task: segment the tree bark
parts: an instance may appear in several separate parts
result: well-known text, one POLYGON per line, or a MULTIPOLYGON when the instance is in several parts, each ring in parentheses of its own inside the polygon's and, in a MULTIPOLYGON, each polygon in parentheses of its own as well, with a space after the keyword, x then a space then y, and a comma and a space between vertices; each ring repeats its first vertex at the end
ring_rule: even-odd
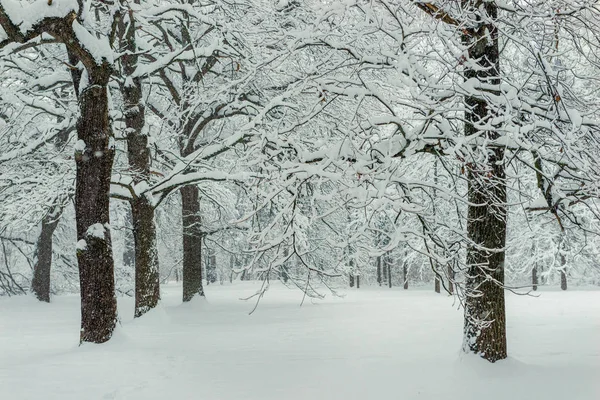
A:
POLYGON ((447 269, 448 279, 448 290, 450 294, 453 294, 454 292, 454 285, 453 281, 455 277, 455 274, 453 269, 451 265, 448 265, 447 269))
POLYGON ((382 271, 381 260, 381 256, 378 256, 376 260, 376 264, 377 280, 378 285, 381 286, 382 284, 382 271))
POLYGON ((537 266, 536 264, 532 270, 532 287, 533 291, 537 291, 538 287, 538 281, 537 266))
POLYGON ((46 216, 42 220, 41 232, 38 238, 34 257, 35 261, 31 289, 39 301, 50 302, 50 280, 52 259, 53 237, 54 232, 59 222, 62 212, 62 208, 55 205, 46 216))
MULTIPOLYGON (((144 130, 145 122, 145 107, 142 100, 142 81, 140 77, 131 77, 136 69, 138 61, 136 39, 135 35, 136 23, 132 9, 124 11, 129 15, 126 23, 124 12, 119 20, 119 34, 121 45, 121 49, 127 52, 121 59, 125 81, 121 86, 121 92, 123 97, 127 144, 128 160, 134 183, 138 184, 150 180, 151 164, 152 159, 148 142, 148 136, 144 130)), ((135 306, 134 317, 139 317, 158 305, 160 295, 159 264, 156 237, 156 227, 154 217, 155 211, 154 207, 146 196, 136 193, 130 201, 135 249, 135 306)))
MULTIPOLYGON (((507 358, 504 288, 503 290, 506 231, 506 194, 504 160, 504 151, 501 147, 485 148, 483 156, 469 160, 466 166, 468 183, 468 210, 467 233, 470 242, 467 252, 466 292, 465 307, 464 341, 463 348, 465 352, 472 352, 491 362, 507 358)), ((464 69, 464 80, 474 79, 483 84, 499 87, 500 83, 499 73, 500 69, 498 31, 493 22, 497 19, 498 9, 494 2, 482 2, 471 0, 462 0, 463 10, 472 17, 472 28, 463 30, 462 41, 468 50, 468 57, 464 69)), ((483 130, 477 127, 491 125, 495 112, 485 99, 486 93, 479 89, 481 94, 465 97, 465 136, 472 137, 478 135, 487 140, 496 140, 500 135, 495 131, 483 130)), ((500 95, 499 91, 489 91, 490 95, 500 95)))
POLYGON ((355 279, 353 274, 351 272, 349 275, 349 285, 351 288, 354 287, 355 283, 355 279))
POLYGON ((387 260, 386 265, 387 263, 387 269, 388 287, 391 288, 392 288, 392 271, 391 273, 392 267, 392 261, 391 261, 388 256, 387 260))
POLYGON ((183 301, 188 302, 196 295, 204 297, 202 281, 202 264, 201 260, 202 250, 201 224, 199 194, 198 188, 193 185, 185 186, 180 189, 182 204, 183 240, 183 301))
POLYGON ((403 265, 403 289, 407 290, 409 286, 408 281, 408 269, 405 263, 403 265))
POLYGON ((440 279, 437 274, 434 279, 434 289, 436 293, 440 293, 441 292, 440 283, 440 279))
POLYGON ((109 116, 108 92, 107 87, 111 69, 107 66, 100 66, 94 71, 88 71, 91 82, 80 94, 80 115, 77 125, 77 133, 80 143, 85 143, 85 149, 76 151, 76 176, 75 207, 78 243, 77 250, 80 279, 81 301, 81 321, 80 342, 104 343, 111 338, 117 319, 117 307, 114 280, 114 265, 111 241, 109 211, 111 172, 114 156, 114 147, 110 142, 112 131, 109 116))
POLYGON ((567 291, 567 284, 566 263, 566 259, 565 255, 561 253, 560 257, 561 259, 561 268, 560 272, 561 282, 561 290, 565 291, 566 289, 567 291))

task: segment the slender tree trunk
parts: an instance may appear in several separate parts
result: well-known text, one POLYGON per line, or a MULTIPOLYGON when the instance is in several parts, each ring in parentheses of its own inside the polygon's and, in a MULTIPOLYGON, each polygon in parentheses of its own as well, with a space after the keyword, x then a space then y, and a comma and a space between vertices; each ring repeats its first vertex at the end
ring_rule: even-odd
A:
POLYGON ((406 264, 404 262, 403 264, 403 289, 407 290, 409 286, 408 281, 408 269, 406 264))
POLYGON ((117 307, 114 280, 114 265, 111 241, 109 210, 111 174, 114 155, 114 146, 111 142, 112 132, 109 116, 109 108, 107 87, 110 74, 110 66, 103 65, 92 71, 88 71, 90 83, 79 95, 80 115, 77 125, 78 144, 76 154, 76 176, 75 207, 78 243, 77 248, 77 256, 79 268, 81 297, 81 319, 80 342, 104 343, 111 338, 117 319, 117 307))
POLYGON ((196 295, 204 297, 204 293, 202 283, 202 246, 200 209, 198 188, 193 185, 189 185, 181 188, 183 233, 183 302, 189 301, 196 295))
POLYGON ((538 277, 537 270, 537 266, 536 264, 532 270, 532 287, 533 291, 537 291, 538 287, 538 277))
POLYGON ((34 261, 35 259, 31 289, 39 301, 50 302, 50 279, 52 259, 53 237, 54 232, 59 222, 62 212, 62 208, 55 205, 43 219, 42 222, 41 232, 38 238, 36 247, 34 261))
POLYGON ((387 264, 387 269, 388 287, 391 288, 392 288, 392 262, 388 257, 387 264))
POLYGON ((132 213, 130 208, 126 208, 125 214, 126 214, 125 218, 126 222, 124 231, 123 236, 124 243, 123 258, 123 265, 134 268, 135 266, 135 248, 133 230, 133 226, 132 219, 133 221, 132 213))
POLYGON ((376 260, 376 264, 377 280, 379 286, 383 285, 382 284, 382 271, 381 260, 381 256, 378 256, 376 260))
POLYGON ((350 272, 349 277, 349 285, 351 288, 354 287, 355 283, 355 278, 352 272, 351 274, 350 272))
MULTIPOLYGON (((471 243, 467 250, 466 296, 465 303, 464 351, 474 353, 491 362, 507 358, 504 289, 504 268, 506 233, 506 194, 504 162, 504 150, 500 147, 485 149, 485 160, 469 160, 466 166, 468 182, 468 210, 467 233, 471 243)), ((498 32, 493 22, 497 19, 498 9, 494 2, 482 2, 471 0, 462 0, 463 8, 477 20, 469 24, 474 27, 463 30, 462 40, 468 51, 468 58, 464 68, 464 80, 475 79, 483 85, 500 86, 499 70, 500 66, 498 32)), ((484 98, 483 92, 479 95, 465 97, 466 112, 465 135, 471 137, 478 135, 487 140, 495 140, 500 136, 496 131, 481 131, 477 126, 490 126, 495 113, 484 98)), ((490 91, 489 95, 501 95, 498 91, 490 91)))
POLYGON ((356 283, 356 288, 359 289, 360 287, 360 277, 358 274, 355 279, 356 283))
POLYGON ((453 294, 454 292, 454 282, 455 274, 453 269, 451 265, 448 265, 447 269, 448 279, 448 290, 450 294, 453 294))
MULTIPOLYGON (((136 22, 132 9, 127 9, 121 16, 119 23, 119 30, 121 49, 127 52, 121 59, 124 74, 126 79, 120 88, 123 96, 127 144, 128 160, 135 184, 150 180, 151 157, 147 134, 144 130, 145 122, 145 107, 142 100, 142 82, 140 77, 131 77, 136 69, 138 61, 136 39, 136 22)), ((156 228, 154 218, 155 208, 144 195, 137 194, 130 200, 135 248, 135 307, 134 316, 139 317, 156 306, 160 299, 159 264, 156 239, 156 228)))

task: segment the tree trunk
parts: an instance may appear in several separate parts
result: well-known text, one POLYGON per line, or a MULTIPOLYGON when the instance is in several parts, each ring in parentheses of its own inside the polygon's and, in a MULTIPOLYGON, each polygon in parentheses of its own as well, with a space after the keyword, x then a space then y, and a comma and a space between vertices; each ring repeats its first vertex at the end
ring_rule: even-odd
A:
POLYGON ((355 278, 353 274, 351 272, 349 275, 349 285, 351 288, 354 287, 355 283, 355 278))
MULTIPOLYGON (((504 268, 506 233, 506 194, 504 161, 504 151, 501 147, 485 148, 485 158, 483 162, 476 158, 469 161, 466 166, 468 183, 468 210, 467 233, 470 242, 467 253, 466 296, 465 302, 464 351, 474 353, 491 362, 507 358, 504 289, 504 268)), ((494 2, 482 2, 471 0, 462 0, 463 9, 468 10, 477 20, 474 28, 463 29, 462 40, 468 51, 468 58, 464 65, 464 80, 475 79, 484 85, 500 87, 498 30, 492 21, 497 19, 498 9, 494 2)), ((487 140, 496 140, 500 135, 494 131, 482 131, 477 126, 490 126, 496 113, 488 104, 484 96, 492 95, 499 96, 499 91, 490 91, 465 98, 466 111, 465 136, 472 137, 478 135, 487 140)))
POLYGON ((409 286, 408 281, 408 269, 406 265, 407 264, 403 264, 403 289, 407 290, 409 286))
POLYGON ((388 287, 391 288, 392 288, 392 262, 388 257, 387 264, 387 269, 388 287))
POLYGON ((35 261, 31 286, 32 291, 39 301, 50 302, 50 279, 52 259, 53 238, 53 234, 59 222, 62 212, 62 208, 56 205, 51 208, 49 213, 43 218, 42 223, 41 231, 37 242, 34 259, 35 261))
POLYGON ((140 197, 131 202, 133 222, 133 228, 135 248, 135 306, 134 317, 139 317, 157 306, 160 300, 159 262, 158 258, 156 238, 156 228, 154 218, 154 208, 144 197, 140 197))
POLYGON ((196 295, 204 297, 204 293, 202 283, 202 240, 200 227, 201 225, 199 195, 198 188, 193 185, 181 187, 180 191, 182 200, 183 244, 183 301, 188 302, 196 295))
MULTIPOLYGON (((122 13, 119 22, 119 33, 121 48, 127 52, 121 58, 123 73, 126 78, 121 87, 123 97, 127 144, 128 160, 134 183, 138 183, 150 181, 151 157, 147 134, 144 132, 145 120, 145 107, 142 100, 142 82, 140 77, 132 77, 137 67, 138 59, 135 33, 136 29, 136 23, 133 10, 129 9, 122 13)), ((144 195, 136 193, 130 201, 135 249, 135 307, 134 316, 139 317, 156 306, 160 299, 159 262, 157 250, 156 235, 156 227, 154 219, 154 207, 144 195)))
POLYGON ((560 257, 561 259, 561 268, 560 272, 561 280, 561 290, 563 290, 563 291, 567 290, 567 284, 566 263, 566 259, 565 255, 561 253, 560 257))
POLYGON ((532 270, 532 287, 533 291, 537 291, 538 287, 538 277, 537 270, 537 266, 536 264, 532 270))
POLYGON ((377 282, 380 287, 382 284, 382 271, 381 260, 381 256, 378 256, 376 260, 377 282))
POLYGON ((440 283, 440 279, 438 275, 436 275, 434 279, 434 289, 436 293, 440 293, 441 292, 440 283))
POLYGON ((130 208, 127 208, 125 212, 126 216, 126 222, 124 231, 123 236, 124 243, 123 256, 123 265, 125 266, 135 268, 135 246, 134 241, 135 241, 133 233, 132 213, 130 208))
POLYGON ((453 281, 455 277, 455 274, 453 269, 451 265, 448 265, 447 269, 448 277, 448 290, 450 294, 453 294, 454 292, 454 285, 453 281))
POLYGON ((360 287, 360 277, 361 276, 357 275, 355 280, 356 282, 356 288, 359 289, 360 287))
POLYGON ((111 142, 112 132, 109 116, 109 108, 107 87, 110 74, 110 66, 104 65, 88 72, 90 83, 79 95, 80 115, 77 124, 78 145, 76 153, 76 176, 75 207, 78 243, 77 248, 77 256, 79 268, 81 297, 81 319, 80 342, 104 343, 111 338, 117 319, 117 307, 114 280, 114 265, 111 241, 109 209, 111 173, 114 156, 114 147, 111 142))

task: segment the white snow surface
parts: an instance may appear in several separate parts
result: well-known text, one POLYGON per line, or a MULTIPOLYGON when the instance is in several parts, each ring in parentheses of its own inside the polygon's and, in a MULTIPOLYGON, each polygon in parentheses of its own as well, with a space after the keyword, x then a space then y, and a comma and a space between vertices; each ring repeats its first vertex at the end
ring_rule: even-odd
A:
POLYGON ((212 285, 207 287, 208 301, 198 300, 180 305, 181 287, 173 285, 162 286, 162 306, 139 319, 133 320, 133 299, 119 298, 121 323, 112 339, 106 344, 78 346, 79 300, 78 296, 55 296, 50 304, 40 303, 31 296, 0 298, 0 399, 167 399, 245 400, 296 399, 309 400, 384 399, 589 400, 600 399, 600 291, 542 291, 538 298, 507 294, 509 359, 494 364, 460 353, 462 316, 448 296, 435 294, 431 290, 370 288, 346 291, 346 298, 327 297, 321 301, 307 301, 300 307, 301 294, 278 285, 271 288, 255 313, 248 315, 254 303, 238 300, 257 291, 257 284, 244 282, 231 285, 212 285))

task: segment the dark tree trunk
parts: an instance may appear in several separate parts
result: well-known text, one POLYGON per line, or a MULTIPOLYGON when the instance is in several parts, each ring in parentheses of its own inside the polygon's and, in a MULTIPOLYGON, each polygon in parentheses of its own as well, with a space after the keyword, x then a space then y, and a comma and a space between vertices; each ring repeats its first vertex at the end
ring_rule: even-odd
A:
POLYGON ((357 275, 355 281, 356 279, 356 288, 359 289, 360 287, 360 277, 361 276, 357 275))
POLYGON ((408 281, 408 269, 406 264, 403 264, 403 289, 407 290, 409 286, 408 281))
POLYGON ((156 228, 154 218, 154 207, 145 200, 144 196, 131 201, 133 224, 133 228, 135 248, 135 306, 134 317, 139 317, 157 306, 160 300, 159 264, 157 251, 156 238, 156 228))
POLYGON ((448 277, 448 290, 450 294, 453 294, 454 292, 454 282, 455 274, 453 269, 451 265, 448 265, 447 269, 448 277))
MULTIPOLYGON (((121 16, 119 23, 119 30, 121 49, 127 52, 121 59, 124 76, 127 78, 121 87, 123 97, 127 144, 128 160, 134 184, 150 180, 151 158, 147 135, 144 131, 145 119, 145 107, 142 100, 142 82, 140 77, 131 77, 136 70, 138 59, 135 33, 136 29, 136 22, 132 9, 127 9, 121 16)), ((135 250, 135 307, 134 316, 139 317, 156 306, 160 299, 159 264, 156 239, 156 228, 154 218, 155 209, 146 196, 137 194, 130 200, 135 250)))
MULTIPOLYGON (((478 159, 470 160, 466 166, 468 182, 468 211, 467 232, 470 243, 467 252, 466 296, 465 305, 464 351, 477 354, 491 362, 507 358, 504 289, 504 268, 506 233, 506 194, 504 160, 504 150, 499 147, 485 149, 485 162, 478 159)), ((464 68, 464 80, 475 79, 482 84, 500 87, 498 30, 493 23, 497 18, 498 8, 494 2, 482 2, 470 0, 462 0, 463 8, 474 15, 473 27, 463 29, 462 40, 468 51, 468 58, 464 68)), ((471 137, 478 135, 487 140, 495 140, 500 136, 494 131, 482 131, 476 126, 491 125, 495 112, 486 102, 483 91, 480 96, 469 96, 465 97, 466 112, 465 135, 471 137)), ((489 91, 489 95, 500 96, 499 91, 489 91)))
POLYGON ((382 271, 381 260, 381 256, 378 256, 376 260, 377 281, 377 282, 380 287, 382 284, 382 271))
POLYGON ((388 259, 386 265, 387 263, 387 269, 388 287, 391 288, 392 288, 392 261, 388 259))
POLYGON ((131 209, 127 208, 125 212, 126 214, 126 222, 123 237, 124 242, 123 259, 123 265, 130 267, 135 267, 135 248, 133 230, 132 216, 131 209))
POLYGON ((50 302, 50 279, 52 259, 53 238, 53 234, 59 222, 62 212, 62 208, 58 206, 53 206, 49 213, 43 218, 42 223, 41 232, 36 245, 34 261, 35 260, 31 289, 39 301, 50 302))
POLYGON ((532 270, 532 287, 533 291, 537 291, 538 287, 538 281, 537 266, 536 264, 532 270))
POLYGON ((355 278, 353 274, 351 272, 349 275, 349 285, 351 288, 354 287, 355 283, 355 278))
POLYGON ((561 290, 563 290, 563 291, 567 290, 567 284, 566 263, 566 258, 564 254, 560 254, 561 262, 561 268, 560 272, 561 282, 561 290))
POLYGON ((182 202, 183 242, 183 301, 186 302, 191 300, 195 295, 204 296, 202 281, 202 246, 199 192, 196 186, 184 186, 180 190, 182 202))
POLYGON ((434 279, 434 289, 436 293, 440 293, 441 292, 440 283, 440 279, 438 275, 436 275, 434 279))
POLYGON ((88 72, 90 83, 79 95, 80 115, 77 125, 77 133, 80 145, 76 152, 76 176, 75 207, 78 245, 77 251, 80 279, 81 301, 81 319, 80 342, 104 343, 111 338, 117 319, 117 307, 114 280, 114 265, 111 241, 109 209, 111 173, 114 156, 114 147, 110 142, 113 133, 110 124, 107 86, 110 74, 110 67, 106 64, 88 72))

